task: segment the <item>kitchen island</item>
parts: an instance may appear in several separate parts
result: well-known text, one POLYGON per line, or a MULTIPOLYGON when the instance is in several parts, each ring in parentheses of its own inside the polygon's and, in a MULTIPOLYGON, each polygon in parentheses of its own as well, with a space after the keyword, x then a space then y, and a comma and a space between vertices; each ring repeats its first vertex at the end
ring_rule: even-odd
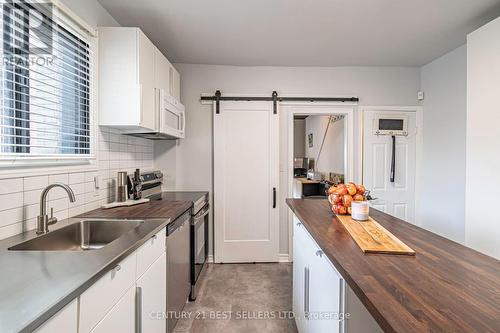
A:
POLYGON ((417 252, 415 256, 364 254, 329 208, 327 200, 287 199, 287 203, 292 211, 384 332, 476 332, 480 333, 500 331, 500 261, 428 231, 374 209, 370 209, 370 216, 380 223, 386 229, 417 252))

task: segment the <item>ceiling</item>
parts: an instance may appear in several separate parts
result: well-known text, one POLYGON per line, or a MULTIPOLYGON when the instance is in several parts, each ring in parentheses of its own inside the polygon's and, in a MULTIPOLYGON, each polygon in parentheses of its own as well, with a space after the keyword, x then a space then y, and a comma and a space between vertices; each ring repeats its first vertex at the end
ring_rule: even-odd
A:
POLYGON ((172 62, 203 64, 254 66, 421 66, 465 43, 467 34, 500 14, 500 0, 267 0, 98 0, 122 26, 139 26, 172 62))

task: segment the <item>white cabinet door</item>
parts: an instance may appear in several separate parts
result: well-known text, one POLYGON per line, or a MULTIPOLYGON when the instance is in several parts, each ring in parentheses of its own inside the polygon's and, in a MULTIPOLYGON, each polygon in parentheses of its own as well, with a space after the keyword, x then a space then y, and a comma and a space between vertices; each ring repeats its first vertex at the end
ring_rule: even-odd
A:
POLYGON ((157 123, 156 117, 157 113, 155 108, 156 106, 155 69, 155 52, 156 48, 153 44, 142 31, 138 30, 138 61, 139 73, 140 95, 141 99, 140 126, 148 129, 155 130, 157 123))
POLYGON ((59 311, 34 331, 36 333, 51 333, 56 332, 75 333, 77 332, 78 324, 77 320, 78 314, 77 303, 77 299, 76 299, 59 311))
POLYGON ((171 95, 177 99, 179 102, 180 100, 180 75, 178 71, 172 66, 172 74, 171 91, 171 95))
POLYGON ((305 316, 305 299, 307 266, 305 255, 307 251, 305 245, 301 239, 303 231, 299 228, 304 228, 300 222, 294 217, 293 252, 293 308, 296 324, 299 332, 302 333, 307 331, 306 326, 307 322, 305 316))
POLYGON ((137 282, 137 287, 140 288, 138 305, 140 303, 140 323, 138 323, 142 328, 141 332, 154 333, 166 333, 166 321, 163 316, 166 312, 166 255, 164 252, 151 266, 137 282))
POLYGON ((136 291, 135 287, 131 287, 123 297, 119 301, 96 326, 91 332, 94 333, 108 333, 112 332, 129 333, 135 333, 135 297, 136 291))
POLYGON ((309 257, 310 267, 310 280, 309 331, 316 333, 338 333, 342 332, 343 322, 339 319, 343 319, 343 309, 344 281, 330 262, 319 248, 309 250, 314 250, 314 255, 309 257))
POLYGON ((123 296, 129 288, 135 285, 136 277, 136 251, 123 260, 111 270, 107 272, 96 282, 85 291, 80 297, 80 302, 79 309, 80 313, 79 328, 80 333, 89 332, 123 296))
POLYGON ((293 216, 293 291, 293 308, 296 322, 299 332, 324 333, 342 333, 344 324, 337 319, 342 318, 344 309, 344 282, 340 275, 323 253, 297 217, 293 216))

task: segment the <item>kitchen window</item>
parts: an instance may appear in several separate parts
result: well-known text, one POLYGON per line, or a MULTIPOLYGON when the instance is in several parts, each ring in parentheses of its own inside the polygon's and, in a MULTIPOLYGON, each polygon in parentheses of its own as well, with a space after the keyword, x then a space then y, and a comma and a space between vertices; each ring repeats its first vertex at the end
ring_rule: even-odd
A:
POLYGON ((82 22, 63 7, 55 6, 52 1, 7 0, 1 2, 0 39, 2 62, 0 73, 0 162, 11 161, 14 165, 18 162, 38 160, 48 162, 93 159, 95 137, 94 108, 94 64, 95 39, 91 29, 82 28, 82 22))

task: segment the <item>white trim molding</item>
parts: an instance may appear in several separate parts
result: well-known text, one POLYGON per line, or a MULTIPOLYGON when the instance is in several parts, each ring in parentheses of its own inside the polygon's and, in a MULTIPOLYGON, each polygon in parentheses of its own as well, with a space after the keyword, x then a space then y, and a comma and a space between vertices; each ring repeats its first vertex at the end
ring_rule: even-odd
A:
POLYGON ((278 261, 280 263, 288 263, 292 262, 291 257, 290 258, 289 254, 279 254, 278 261))

